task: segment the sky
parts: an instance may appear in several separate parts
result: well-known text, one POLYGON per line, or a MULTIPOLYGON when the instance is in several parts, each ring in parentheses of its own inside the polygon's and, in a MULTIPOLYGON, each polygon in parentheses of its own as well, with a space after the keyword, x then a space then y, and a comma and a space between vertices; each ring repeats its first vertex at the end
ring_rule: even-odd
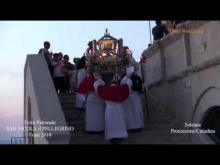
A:
MULTIPOLYGON (((86 50, 88 41, 95 39, 99 40, 104 34, 107 27, 109 34, 118 39, 122 37, 124 45, 128 46, 132 49, 134 58, 139 61, 141 54, 147 47, 150 42, 149 21, 0 21, 0 46, 1 58, 2 58, 0 66, 0 143, 8 143, 5 141, 10 141, 11 136, 22 136, 22 133, 5 131, 6 126, 13 125, 22 125, 23 121, 23 74, 24 66, 27 54, 38 54, 39 49, 43 47, 43 42, 48 40, 51 44, 51 50, 53 53, 58 52, 69 55, 71 63, 74 57, 81 57, 86 50)), ((154 21, 150 21, 151 28, 155 25, 154 21)))

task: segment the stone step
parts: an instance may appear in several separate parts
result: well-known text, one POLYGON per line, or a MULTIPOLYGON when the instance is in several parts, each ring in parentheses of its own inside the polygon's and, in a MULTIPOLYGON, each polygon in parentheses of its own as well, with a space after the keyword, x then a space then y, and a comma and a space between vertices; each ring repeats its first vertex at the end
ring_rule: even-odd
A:
POLYGON ((156 105, 150 104, 148 107, 150 111, 157 111, 162 112, 163 110, 162 108, 161 110, 157 104, 156 105))
MULTIPOLYGON (((166 121, 147 121, 146 120, 144 129, 149 130, 169 130, 174 127, 173 126, 172 122, 169 122, 165 120, 166 121)), ((77 116, 73 115, 71 116, 67 116, 65 117, 68 124, 69 125, 84 127, 85 125, 85 118, 82 114, 79 118, 78 114, 77 116)))
POLYGON ((85 114, 85 110, 81 108, 82 109, 76 109, 78 110, 74 109, 68 108, 67 109, 63 109, 63 111, 66 115, 70 114, 68 115, 75 114, 80 114, 81 112, 81 115, 85 114))
POLYGON ((67 104, 61 104, 62 109, 64 110, 73 109, 74 111, 75 107, 74 103, 69 103, 67 104))
POLYGON ((126 140, 128 141, 126 141, 121 144, 191 144, 187 140, 181 137, 176 138, 178 137, 161 138, 156 138, 156 136, 152 136, 154 137, 145 137, 135 138, 131 139, 130 137, 126 140))
POLYGON ((169 118, 169 115, 165 113, 157 112, 150 112, 149 114, 150 118, 158 118, 156 117, 161 118, 159 117, 169 118))
POLYGON ((145 130, 171 130, 169 129, 173 128, 173 124, 168 123, 164 124, 156 123, 146 123, 144 127, 145 130))
POLYGON ((60 103, 63 104, 75 104, 75 99, 71 98, 72 99, 60 99, 60 103))
MULTIPOLYGON (((155 124, 150 123, 146 124, 144 129, 142 132, 130 133, 129 131, 129 138, 120 144, 188 144, 188 143, 185 136, 178 134, 171 134, 170 132, 171 124, 155 124)), ((111 144, 111 142, 106 141, 103 134, 97 134, 99 135, 93 134, 88 134, 84 131, 85 129, 85 121, 81 120, 75 121, 77 120, 69 122, 67 123, 75 127, 75 131, 71 133, 73 134, 72 135, 70 143, 73 144, 111 144)))
POLYGON ((71 103, 75 104, 75 98, 72 98, 64 99, 61 98, 59 99, 61 104, 73 104, 71 103))
POLYGON ((170 119, 169 115, 168 114, 166 115, 161 114, 157 113, 153 113, 155 114, 150 114, 149 120, 150 119, 163 119, 161 120, 166 119, 168 119, 166 120, 170 119))
MULTIPOLYGON (((153 131, 163 131, 161 130, 168 132, 166 133, 170 133, 171 128, 173 128, 171 124, 145 124, 144 131, 150 132, 153 131)), ((74 128, 75 129, 80 130, 85 128, 85 122, 80 121, 76 122, 78 121, 75 121, 71 122, 67 122, 69 126, 73 126, 74 128)))
POLYGON ((63 112, 66 117, 81 117, 85 116, 85 112, 83 111, 78 110, 74 110, 70 109, 71 110, 64 110, 63 112))
POLYGON ((71 120, 67 123, 70 124, 85 124, 85 120, 80 119, 78 120, 71 120))
POLYGON ((76 127, 79 126, 85 125, 85 123, 82 124, 82 122, 86 121, 83 119, 84 120, 80 119, 68 119, 67 117, 66 121, 68 125, 71 125, 76 127))
POLYGON ((68 123, 76 121, 84 121, 85 119, 86 118, 82 116, 78 117, 80 116, 72 116, 70 117, 65 117, 65 118, 68 123))
MULTIPOLYGON (((161 131, 149 131, 145 130, 145 131, 138 133, 128 133, 128 138, 127 138, 119 144, 187 144, 189 143, 186 136, 182 135, 178 135, 170 134, 171 133, 163 130, 161 131)), ((71 140, 71 144, 111 144, 111 142, 105 140, 104 134, 88 134, 83 130, 81 131, 77 131, 72 133, 71 140)))
POLYGON ((149 120, 145 120, 146 125, 147 123, 158 124, 167 124, 165 123, 169 124, 173 122, 168 118, 166 117, 160 117, 152 118, 152 116, 149 120))
POLYGON ((82 112, 78 111, 71 111, 73 112, 69 111, 64 111, 64 116, 67 118, 84 118, 85 114, 82 110, 82 112))
POLYGON ((60 95, 57 97, 62 98, 75 97, 77 95, 75 94, 72 94, 68 95, 60 95))
POLYGON ((78 116, 65 116, 66 121, 69 123, 71 122, 71 123, 75 121, 85 121, 85 116, 81 115, 83 116, 76 115, 78 116))
POLYGON ((57 94, 62 97, 62 96, 66 97, 64 96, 71 96, 76 95, 76 92, 72 93, 67 93, 57 94))
POLYGON ((134 142, 135 145, 135 143, 139 143, 160 144, 169 144, 169 143, 173 144, 178 142, 185 143, 187 142, 187 137, 186 135, 176 134, 171 134, 170 131, 166 130, 143 130, 142 132, 138 133, 129 133, 129 135, 128 142, 130 143, 134 142))
POLYGON ((58 94, 59 97, 72 96, 76 95, 76 92, 72 92, 74 93, 66 93, 58 94))
POLYGON ((111 142, 105 140, 104 135, 99 136, 101 135, 99 135, 87 134, 84 136, 75 136, 73 135, 70 140, 70 144, 111 144, 111 142))
MULTIPOLYGON (((161 129, 167 128, 171 128, 173 126, 172 122, 167 120, 168 119, 160 120, 151 120, 153 119, 146 121, 145 124, 146 128, 163 128, 161 129)), ((67 115, 65 115, 65 117, 68 123, 72 123, 80 121, 85 121, 85 117, 82 113, 80 117, 78 113, 75 114, 67 115)))
POLYGON ((79 114, 81 111, 83 115, 85 112, 80 110, 76 110, 74 107, 74 109, 68 108, 64 109, 63 110, 63 111, 66 115, 79 114))
POLYGON ((65 99, 66 98, 72 98, 76 97, 75 93, 74 95, 62 95, 62 96, 60 95, 57 97, 65 99))
MULTIPOLYGON (((155 109, 150 109, 150 118, 149 120, 145 119, 145 126, 142 132, 128 133, 129 137, 124 141, 119 144, 187 144, 186 136, 185 136, 178 134, 171 134, 169 129, 173 128, 173 125, 171 120, 169 120, 169 117, 166 113, 165 115, 163 110, 157 108, 155 109)), ((113 144, 110 142, 105 140, 104 134, 89 134, 85 132, 85 111, 82 111, 81 116, 79 116, 80 114, 80 110, 77 110, 74 106, 75 99, 75 95, 64 95, 59 97, 60 101, 68 126, 73 126, 75 130, 71 133, 71 137, 70 144, 113 144)))
POLYGON ((74 122, 70 120, 66 119, 67 124, 73 126, 81 126, 79 127, 86 125, 84 124, 80 124, 80 121, 82 120, 75 120, 74 122), (78 122, 78 123, 77 124, 77 122, 78 122))
POLYGON ((75 102, 76 98, 71 97, 69 98, 59 98, 60 102, 61 103, 65 103, 63 104, 68 103, 75 102))

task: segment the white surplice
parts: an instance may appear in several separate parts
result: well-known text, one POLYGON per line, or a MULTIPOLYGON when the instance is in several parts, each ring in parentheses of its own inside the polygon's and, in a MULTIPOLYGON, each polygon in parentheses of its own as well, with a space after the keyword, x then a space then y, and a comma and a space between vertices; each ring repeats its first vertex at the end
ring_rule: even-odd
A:
POLYGON ((124 114, 123 103, 114 102, 110 101, 105 101, 106 105, 105 112, 105 136, 106 140, 109 140, 113 138, 124 138, 128 137, 126 125, 124 117, 124 114))
MULTIPOLYGON (((76 74, 76 79, 77 85, 76 83, 78 89, 79 85, 84 78, 85 78, 87 73, 86 74, 86 69, 84 68, 80 69, 79 69, 76 74)), ((77 92, 76 95, 75 107, 80 108, 82 108, 84 102, 85 96, 77 92)))
POLYGON ((104 112, 105 108, 104 101, 98 96, 97 91, 97 87, 100 85, 104 85, 104 81, 100 80, 96 80, 94 84, 95 92, 90 93, 87 98, 86 109, 86 118, 85 116, 86 122, 86 131, 104 131, 104 120, 105 114, 104 112))
POLYGON ((127 84, 129 87, 129 96, 125 102, 123 102, 124 112, 124 113, 126 124, 127 129, 136 129, 143 128, 144 126, 144 121, 143 108, 141 100, 140 95, 139 93, 131 90, 132 84, 132 80, 127 76, 125 76, 121 81, 121 85, 123 84, 127 84))

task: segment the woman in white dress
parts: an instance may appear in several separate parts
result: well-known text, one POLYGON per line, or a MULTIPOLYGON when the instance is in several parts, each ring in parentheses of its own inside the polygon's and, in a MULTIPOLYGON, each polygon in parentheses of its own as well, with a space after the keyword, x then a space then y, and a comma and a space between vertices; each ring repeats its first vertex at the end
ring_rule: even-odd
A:
MULTIPOLYGON (((85 69, 86 60, 84 55, 79 61, 76 68, 77 69, 76 74, 76 89, 78 89, 79 85, 84 78, 85 78, 87 73, 86 72, 86 67, 85 69)), ((83 104, 85 100, 85 96, 77 92, 76 91, 76 96, 75 107, 80 108, 82 108, 83 104)))
POLYGON ((127 68, 127 74, 121 81, 121 85, 123 84, 127 84, 129 88, 129 96, 127 100, 123 103, 125 120, 126 122, 127 129, 131 130, 134 129, 140 129, 144 127, 144 120, 143 109, 141 100, 140 95, 138 92, 131 90, 132 86, 132 81, 130 78, 130 77, 134 72, 134 67, 131 67, 127 68))

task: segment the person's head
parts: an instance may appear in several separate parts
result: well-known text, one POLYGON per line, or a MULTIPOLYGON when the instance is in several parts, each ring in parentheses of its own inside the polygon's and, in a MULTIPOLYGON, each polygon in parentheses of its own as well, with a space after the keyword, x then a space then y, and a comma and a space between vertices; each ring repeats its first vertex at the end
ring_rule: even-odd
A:
POLYGON ((85 68, 86 62, 86 57, 84 55, 79 61, 77 64, 76 69, 79 70, 80 69, 85 68))
POLYGON ((69 60, 69 56, 68 55, 64 55, 63 58, 64 61, 68 62, 69 60))
POLYGON ((60 52, 58 53, 59 57, 59 61, 61 61, 63 58, 63 54, 60 52))
POLYGON ((126 53, 128 56, 132 56, 133 52, 132 54, 132 50, 128 49, 126 49, 126 53))
POLYGON ((123 49, 123 54, 126 54, 127 53, 127 49, 129 49, 129 47, 128 46, 124 46, 123 49))
POLYGON ((59 59, 59 54, 58 53, 54 53, 53 56, 53 60, 58 61, 59 59))
POLYGON ((156 25, 161 25, 161 20, 157 20, 155 21, 156 25))
POLYGON ((50 47, 50 42, 46 41, 44 43, 44 48, 49 49, 50 47))
POLYGON ((77 64, 78 63, 80 59, 78 58, 74 58, 73 60, 73 64, 74 62, 76 66, 77 64))
POLYGON ((92 49, 92 41, 89 41, 88 45, 90 49, 91 47, 92 49))

